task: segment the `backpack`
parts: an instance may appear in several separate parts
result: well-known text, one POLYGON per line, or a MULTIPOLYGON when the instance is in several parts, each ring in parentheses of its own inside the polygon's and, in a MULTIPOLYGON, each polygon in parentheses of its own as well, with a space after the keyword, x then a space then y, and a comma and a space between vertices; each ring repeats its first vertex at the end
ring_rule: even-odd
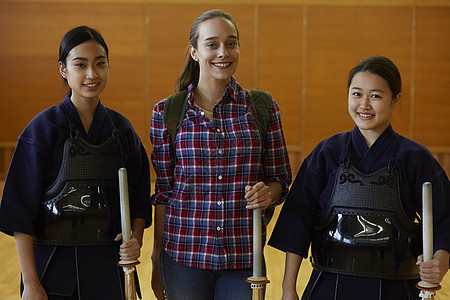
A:
MULTIPOLYGON (((164 107, 164 122, 168 130, 173 148, 175 149, 175 141, 177 132, 183 122, 187 106, 187 98, 188 92, 187 90, 183 90, 168 97, 164 107)), ((248 91, 250 98, 250 106, 252 114, 254 118, 261 137, 263 148, 265 144, 267 132, 270 124, 270 120, 273 104, 272 99, 269 93, 265 91, 256 90, 248 91)), ((266 217, 266 225, 271 220, 275 209, 275 203, 264 209, 266 217)))

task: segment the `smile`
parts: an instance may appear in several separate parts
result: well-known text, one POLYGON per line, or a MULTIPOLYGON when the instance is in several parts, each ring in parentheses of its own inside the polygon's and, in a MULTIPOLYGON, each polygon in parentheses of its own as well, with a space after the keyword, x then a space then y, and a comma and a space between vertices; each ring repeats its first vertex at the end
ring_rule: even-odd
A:
POLYGON ((220 67, 222 68, 230 66, 232 64, 229 62, 225 63, 211 63, 215 66, 220 67))
POLYGON ((369 119, 374 117, 375 116, 371 114, 357 113, 362 119, 369 119))
POLYGON ((100 84, 98 83, 91 83, 89 84, 85 84, 83 85, 89 88, 92 88, 97 86, 100 84))

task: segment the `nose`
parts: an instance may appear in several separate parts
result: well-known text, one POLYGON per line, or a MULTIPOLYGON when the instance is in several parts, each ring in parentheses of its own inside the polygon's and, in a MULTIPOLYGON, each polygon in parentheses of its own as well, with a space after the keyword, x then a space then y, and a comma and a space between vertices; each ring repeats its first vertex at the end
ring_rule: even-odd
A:
POLYGON ((92 67, 88 67, 86 73, 86 77, 89 78, 96 78, 98 74, 97 75, 97 71, 95 67, 91 66, 92 67))
POLYGON ((217 52, 218 57, 225 57, 229 54, 228 53, 226 46, 223 44, 221 44, 218 49, 218 54, 217 52))
POLYGON ((370 104, 370 97, 368 96, 364 96, 363 98, 362 96, 360 103, 360 107, 366 109, 370 109, 371 105, 370 104))

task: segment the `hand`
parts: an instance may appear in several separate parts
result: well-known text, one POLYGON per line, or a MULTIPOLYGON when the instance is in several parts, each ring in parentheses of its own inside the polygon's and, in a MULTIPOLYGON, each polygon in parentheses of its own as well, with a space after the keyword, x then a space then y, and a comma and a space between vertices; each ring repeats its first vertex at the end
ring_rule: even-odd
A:
POLYGON ((262 208, 263 209, 267 208, 268 206, 272 204, 272 200, 271 193, 269 187, 262 182, 259 182, 252 186, 248 185, 245 188, 245 198, 248 203, 246 207, 248 209, 262 208))
POLYGON ((295 289, 294 290, 290 290, 288 291, 283 289, 282 297, 281 300, 299 300, 298 294, 297 293, 295 289))
MULTIPOLYGON (((119 251, 120 259, 126 261, 132 261, 137 260, 140 256, 140 250, 142 246, 142 245, 138 240, 137 238, 133 237, 128 241, 126 242, 121 244, 120 247, 119 251)), ((122 234, 118 234, 115 239, 115 241, 120 241, 122 238, 122 234)))
POLYGON ((420 276, 421 280, 425 281, 430 283, 439 284, 442 280, 449 268, 449 253, 444 250, 439 250, 434 254, 434 258, 426 262, 423 261, 423 255, 419 256, 416 264, 420 266, 420 276))
POLYGON ((37 282, 30 283, 28 284, 24 284, 24 288, 21 300, 47 300, 48 298, 46 293, 39 281, 37 282))
POLYGON ((153 261, 153 266, 151 280, 151 285, 153 292, 155 296, 158 300, 163 300, 167 299, 163 286, 161 278, 159 274, 159 264, 154 262, 153 261))

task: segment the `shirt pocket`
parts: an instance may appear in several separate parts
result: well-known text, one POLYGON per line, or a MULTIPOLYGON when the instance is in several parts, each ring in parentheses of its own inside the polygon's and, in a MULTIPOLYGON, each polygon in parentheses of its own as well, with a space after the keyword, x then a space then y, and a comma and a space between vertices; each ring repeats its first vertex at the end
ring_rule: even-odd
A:
POLYGON ((262 151, 262 144, 260 134, 257 127, 256 123, 250 112, 245 115, 233 118, 226 119, 224 123, 225 131, 225 139, 230 154, 233 155, 245 156, 250 157, 255 155, 260 156, 262 151))

